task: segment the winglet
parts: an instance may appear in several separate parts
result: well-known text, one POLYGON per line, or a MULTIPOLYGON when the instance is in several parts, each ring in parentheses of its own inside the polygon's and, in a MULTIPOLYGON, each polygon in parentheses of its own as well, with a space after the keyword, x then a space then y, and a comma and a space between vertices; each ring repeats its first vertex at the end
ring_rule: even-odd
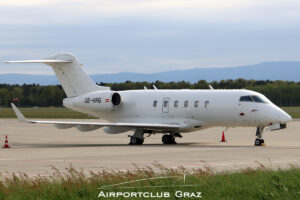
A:
POLYGON ((209 86, 210 90, 214 90, 214 88, 212 87, 213 86, 209 84, 209 86))
POLYGON ((28 122, 28 121, 21 112, 15 105, 14 103, 11 103, 11 105, 19 121, 24 122, 28 122))

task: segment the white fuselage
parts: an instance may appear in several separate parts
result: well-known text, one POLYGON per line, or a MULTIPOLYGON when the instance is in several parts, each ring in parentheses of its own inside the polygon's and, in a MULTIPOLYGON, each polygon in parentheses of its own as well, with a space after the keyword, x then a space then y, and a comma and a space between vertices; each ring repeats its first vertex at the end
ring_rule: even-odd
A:
POLYGON ((253 91, 245 90, 137 90, 121 91, 117 92, 108 90, 106 91, 97 91, 71 98, 64 99, 64 106, 74 110, 113 122, 141 123, 180 124, 182 133, 215 126, 235 127, 238 126, 269 126, 273 124, 283 124, 291 120, 290 116, 271 102, 261 94, 253 91), (265 102, 256 102, 240 101, 241 96, 253 96, 257 96, 265 102), (121 103, 117 106, 113 106, 112 101, 112 93, 118 93, 121 98, 121 103))

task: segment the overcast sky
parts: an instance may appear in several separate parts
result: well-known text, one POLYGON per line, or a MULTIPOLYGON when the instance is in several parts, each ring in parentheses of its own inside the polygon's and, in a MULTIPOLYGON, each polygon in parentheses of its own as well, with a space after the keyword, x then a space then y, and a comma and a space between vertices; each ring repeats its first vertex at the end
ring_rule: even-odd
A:
MULTIPOLYGON (((140 72, 147 73, 172 70, 205 67, 226 67, 253 64, 268 61, 300 61, 300 0, 294 0, 81 0, 12 0, 6 1, 0 0, 0 60, 37 59, 49 56, 58 52, 74 52, 89 74, 112 73, 123 71, 140 72)), ((27 64, 26 65, 6 64, 0 63, 0 73, 54 74, 47 66, 27 64)))

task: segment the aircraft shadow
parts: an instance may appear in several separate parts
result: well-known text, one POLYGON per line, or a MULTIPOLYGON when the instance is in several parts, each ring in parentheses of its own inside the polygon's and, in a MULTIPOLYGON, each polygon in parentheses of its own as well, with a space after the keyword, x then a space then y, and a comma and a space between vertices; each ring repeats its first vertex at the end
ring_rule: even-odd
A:
POLYGON ((254 147, 251 145, 220 145, 205 143, 179 143, 174 145, 156 144, 148 144, 138 145, 118 144, 56 144, 52 144, 46 143, 48 144, 38 143, 33 143, 29 144, 28 143, 24 144, 19 144, 18 146, 22 148, 66 148, 79 147, 77 148, 84 147, 118 147, 139 148, 151 147, 176 148, 245 148, 254 147))

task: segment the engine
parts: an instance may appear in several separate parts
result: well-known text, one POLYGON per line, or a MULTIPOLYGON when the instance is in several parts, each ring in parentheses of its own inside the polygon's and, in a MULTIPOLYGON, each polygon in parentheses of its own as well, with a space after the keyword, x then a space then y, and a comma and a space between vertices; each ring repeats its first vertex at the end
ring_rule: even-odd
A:
POLYGON ((94 92, 83 95, 77 97, 69 98, 64 99, 63 105, 67 107, 80 112, 89 110, 92 112, 102 112, 100 113, 106 112, 110 112, 120 107, 122 103, 122 99, 120 94, 118 92, 110 91, 98 91, 94 92))

